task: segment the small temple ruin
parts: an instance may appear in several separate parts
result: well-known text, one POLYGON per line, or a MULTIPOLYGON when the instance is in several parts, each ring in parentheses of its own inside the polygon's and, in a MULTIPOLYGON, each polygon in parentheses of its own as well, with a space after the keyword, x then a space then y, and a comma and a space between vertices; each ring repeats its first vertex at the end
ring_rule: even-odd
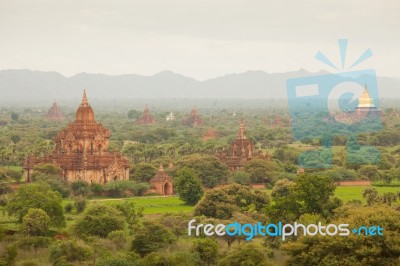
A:
POLYGON ((150 180, 151 188, 149 192, 152 193, 150 192, 156 193, 160 195, 172 195, 173 193, 173 185, 172 178, 166 173, 165 172, 162 164, 161 163, 158 171, 154 177, 150 180))
POLYGON ((239 129, 236 134, 236 138, 231 144, 230 148, 226 151, 218 152, 217 156, 222 162, 226 164, 231 171, 236 171, 241 169, 244 167, 245 163, 255 158, 270 160, 270 156, 267 154, 264 155, 260 149, 256 154, 253 143, 248 139, 246 131, 243 120, 241 118, 239 129))
POLYGON ((52 106, 50 107, 48 111, 45 115, 45 119, 52 121, 61 121, 65 120, 66 117, 59 107, 56 101, 54 101, 52 106))
POLYGON ((204 125, 204 121, 203 120, 200 116, 196 108, 194 106, 191 111, 190 115, 185 121, 184 119, 184 124, 194 127, 202 127, 204 125))
POLYGON ((206 133, 203 135, 202 140, 207 141, 209 140, 218 138, 219 134, 211 127, 209 127, 206 133))
POLYGON ((70 182, 78 180, 83 180, 89 183, 98 183, 103 184, 110 181, 121 180, 129 180, 129 163, 128 159, 120 154, 109 151, 109 145, 110 131, 101 124, 96 122, 93 110, 89 104, 87 99, 86 92, 84 92, 82 101, 76 112, 76 116, 75 121, 71 123, 54 138, 55 148, 51 154, 42 157, 28 156, 25 161, 23 166, 28 181, 30 181, 30 175, 35 165, 45 163, 51 163, 60 167, 62 171, 61 175, 65 180, 70 182))
POLYGON ((156 122, 155 118, 152 115, 147 105, 146 105, 143 113, 138 119, 136 122, 137 125, 142 125, 146 126, 150 125, 154 125, 156 122))

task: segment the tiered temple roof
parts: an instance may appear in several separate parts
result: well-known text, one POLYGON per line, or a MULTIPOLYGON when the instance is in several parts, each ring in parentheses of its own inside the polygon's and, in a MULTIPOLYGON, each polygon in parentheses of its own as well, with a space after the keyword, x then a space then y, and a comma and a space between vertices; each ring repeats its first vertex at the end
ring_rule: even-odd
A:
POLYGON ((153 125, 157 122, 156 121, 152 115, 147 105, 146 104, 144 111, 142 115, 136 122, 137 125, 145 125, 145 126, 149 125, 153 125))
POLYGON ((109 152, 109 145, 110 131, 101 124, 96 122, 94 113, 92 108, 89 104, 86 95, 85 91, 81 103, 77 110, 75 121, 71 123, 54 138, 55 148, 50 155, 42 157, 28 156, 23 164, 29 181, 30 173, 35 165, 42 163, 51 163, 55 164, 61 168, 63 177, 67 181, 84 180, 90 183, 104 183, 114 180, 129 180, 129 163, 128 159, 117 153, 109 152))
POLYGON ((189 117, 185 120, 185 124, 189 125, 193 127, 200 127, 204 125, 204 121, 203 120, 200 116, 196 108, 194 106, 191 111, 191 113, 189 117))
POLYGON ((241 118, 239 129, 237 132, 235 141, 231 143, 230 149, 226 152, 221 152, 217 154, 220 160, 224 162, 228 167, 232 171, 240 170, 244 166, 246 162, 251 160, 256 157, 262 159, 270 159, 268 155, 264 155, 260 150, 256 155, 254 151, 254 146, 252 142, 248 139, 244 123, 241 118))
POLYGON ((65 115, 64 114, 59 107, 56 101, 54 101, 52 106, 50 107, 48 111, 45 115, 45 117, 47 120, 58 121, 62 121, 65 119, 65 115))

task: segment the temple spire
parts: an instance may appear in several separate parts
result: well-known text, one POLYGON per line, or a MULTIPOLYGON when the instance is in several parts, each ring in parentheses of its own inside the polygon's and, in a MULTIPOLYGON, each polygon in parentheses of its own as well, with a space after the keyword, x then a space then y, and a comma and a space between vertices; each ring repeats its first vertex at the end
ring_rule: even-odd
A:
POLYGON ((81 104, 83 106, 88 106, 89 104, 88 105, 88 100, 86 94, 86 90, 84 90, 81 104))
POLYGON ((164 169, 162 163, 160 163, 159 172, 164 172, 164 169))
POLYGON ((247 139, 244 123, 242 117, 240 121, 240 126, 238 131, 237 134, 237 139, 247 139))

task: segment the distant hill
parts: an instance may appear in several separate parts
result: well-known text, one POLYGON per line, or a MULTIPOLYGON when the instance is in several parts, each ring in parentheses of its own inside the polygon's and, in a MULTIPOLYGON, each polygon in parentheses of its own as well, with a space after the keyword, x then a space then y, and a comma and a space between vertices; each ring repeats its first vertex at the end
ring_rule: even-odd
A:
MULTIPOLYGON (((62 100, 80 98, 83 88, 87 89, 91 98, 107 99, 130 98, 134 99, 143 98, 242 98, 246 99, 263 98, 272 98, 277 99, 286 97, 285 83, 288 78, 301 77, 323 73, 311 73, 305 70, 283 73, 270 74, 262 71, 249 71, 237 74, 231 74, 203 81, 198 80, 168 71, 164 71, 151 76, 145 76, 132 74, 122 75, 112 75, 81 73, 71 77, 66 77, 56 72, 49 72, 25 70, 1 70, 0 75, 0 101, 35 101, 53 99, 62 100)), ((380 93, 381 98, 400 98, 400 78, 378 78, 380 93)))

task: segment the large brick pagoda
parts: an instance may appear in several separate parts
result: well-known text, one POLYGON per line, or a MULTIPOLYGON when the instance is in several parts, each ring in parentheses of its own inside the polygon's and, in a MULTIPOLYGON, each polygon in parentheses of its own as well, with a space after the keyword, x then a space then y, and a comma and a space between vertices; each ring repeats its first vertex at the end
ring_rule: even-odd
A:
POLYGON ((101 124, 96 122, 93 110, 89 104, 86 95, 84 91, 82 101, 76 112, 76 119, 60 132, 54 140, 55 144, 55 149, 50 155, 42 157, 28 156, 24 163, 24 167, 28 180, 30 180, 30 175, 34 166, 41 163, 52 163, 58 166, 62 169, 62 176, 67 181, 84 180, 90 183, 99 183, 103 184, 115 180, 129 180, 129 163, 128 159, 117 153, 109 152, 109 145, 110 131, 101 124))
POLYGON ((241 118, 240 123, 239 130, 237 131, 236 138, 231 144, 230 148, 226 151, 218 152, 217 156, 220 160, 226 164, 231 171, 236 171, 241 169, 244 167, 245 163, 255 158, 270 160, 270 156, 267 154, 264 155, 260 149, 256 154, 255 149, 253 143, 249 140, 247 136, 246 131, 243 120, 241 118))

